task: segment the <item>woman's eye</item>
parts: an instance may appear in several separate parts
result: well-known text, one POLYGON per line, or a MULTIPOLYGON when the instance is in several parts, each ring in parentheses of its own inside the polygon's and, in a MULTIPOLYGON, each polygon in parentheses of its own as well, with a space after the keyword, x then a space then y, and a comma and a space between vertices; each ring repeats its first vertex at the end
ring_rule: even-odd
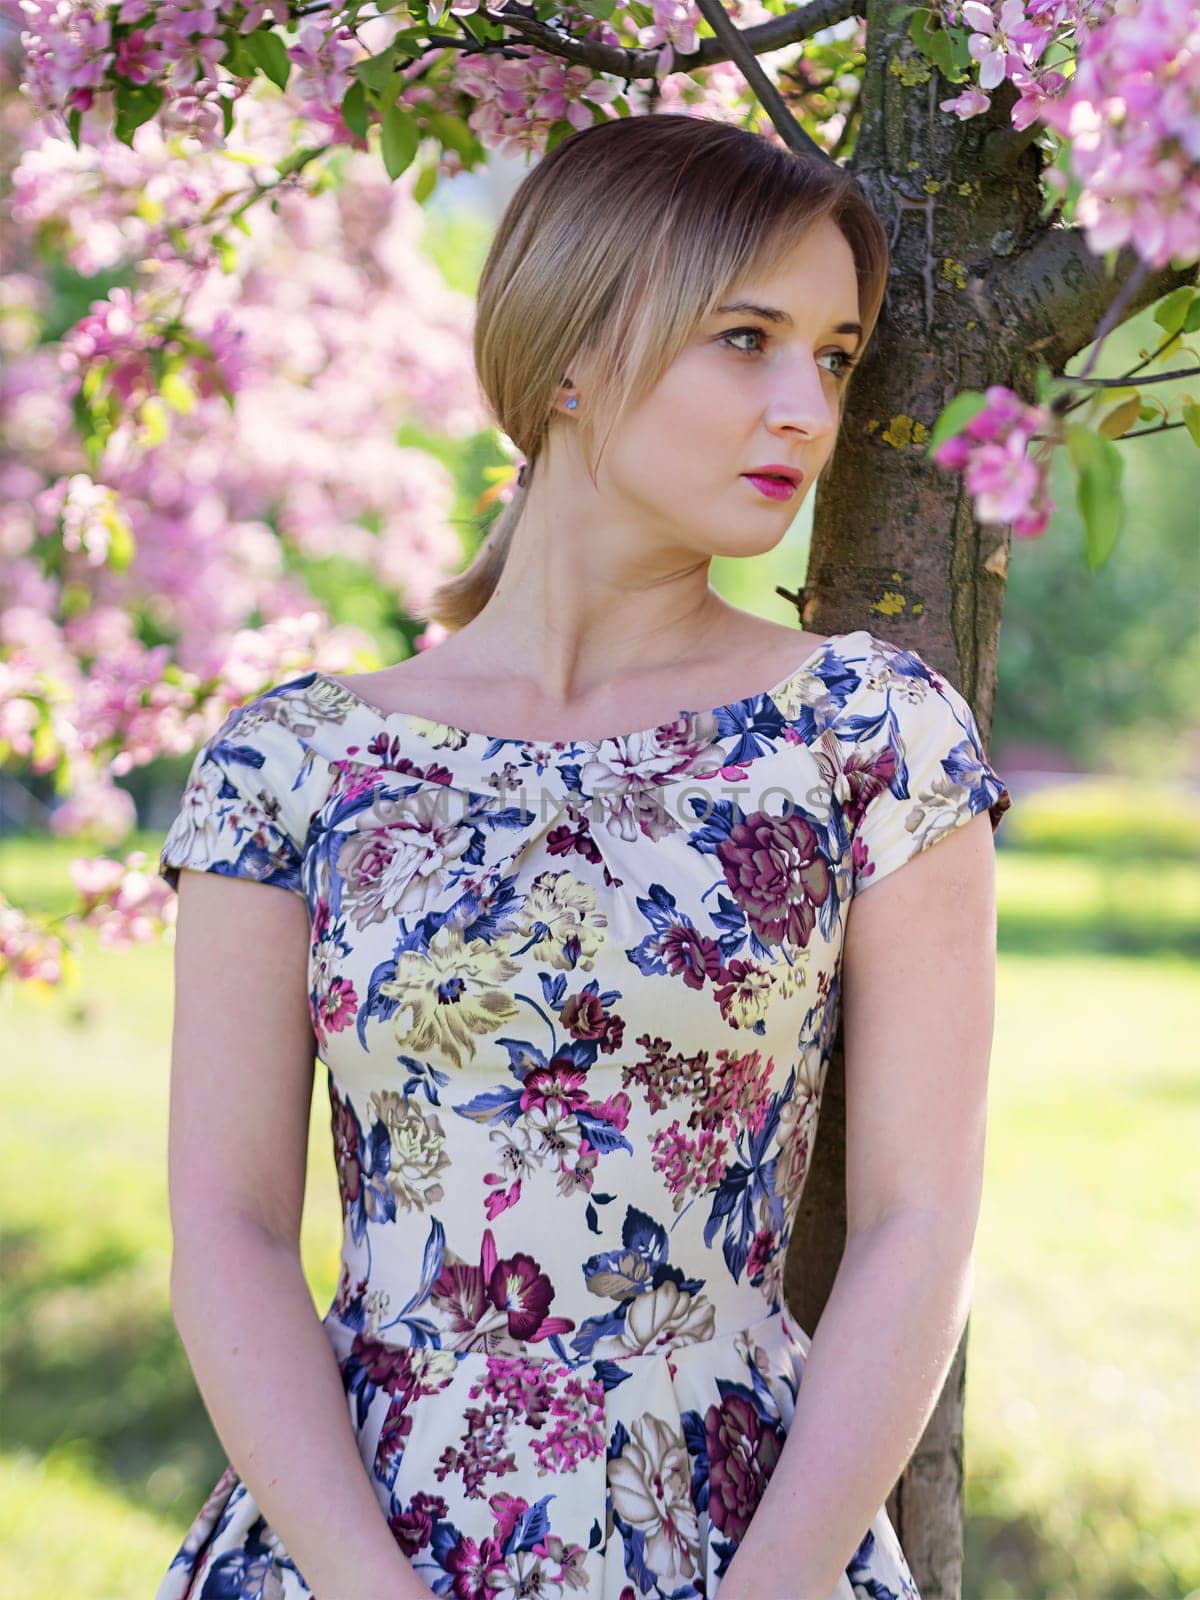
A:
MULTIPOLYGON (((732 348, 742 349, 742 353, 749 354, 759 353, 768 336, 762 329, 748 327, 731 331, 721 336, 721 342, 732 348), (748 337, 761 342, 756 349, 746 350, 741 347, 732 345, 730 341, 748 337)), ((834 350, 825 353, 826 357, 832 356, 840 363, 833 371, 838 378, 844 378, 856 363, 857 357, 843 350, 834 350)))
MULTIPOLYGON (((748 327, 730 331, 722 336, 722 342, 728 344, 732 340, 749 336, 757 340, 765 340, 767 336, 763 330, 756 328, 748 327)), ((754 353, 749 350, 743 353, 754 353)))

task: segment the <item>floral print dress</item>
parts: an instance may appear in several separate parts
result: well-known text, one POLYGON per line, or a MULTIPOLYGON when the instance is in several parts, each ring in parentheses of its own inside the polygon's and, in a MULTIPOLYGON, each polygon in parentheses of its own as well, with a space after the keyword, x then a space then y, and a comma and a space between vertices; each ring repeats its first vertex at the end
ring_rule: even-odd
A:
MULTIPOLYGON (((311 671, 236 708, 197 754, 159 865, 173 887, 182 867, 251 879, 304 896, 310 915, 310 1008, 316 1055, 326 1068, 344 1231, 340 1285, 324 1318, 365 1469, 398 1545, 429 1590, 461 1600, 543 1597, 714 1599, 784 1446, 810 1343, 782 1299, 784 1256, 809 1165, 839 1008, 840 955, 850 901, 982 811, 997 825, 1011 798, 987 759, 967 700, 915 654, 861 630, 832 636, 770 691, 627 736, 546 744, 464 730, 374 708, 332 677, 311 671)), ((231 1466, 194 1520, 156 1595, 160 1600, 298 1600, 313 1591, 231 1466)), ((881 1506, 829 1600, 919 1600, 905 1557, 881 1506)))

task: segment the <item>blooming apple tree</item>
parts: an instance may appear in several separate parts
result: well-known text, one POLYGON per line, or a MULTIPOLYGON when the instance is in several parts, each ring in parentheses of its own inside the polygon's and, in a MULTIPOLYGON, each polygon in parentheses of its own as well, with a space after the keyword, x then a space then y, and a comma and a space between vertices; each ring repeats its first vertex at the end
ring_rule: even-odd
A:
MULTIPOLYGON (((822 159, 848 162, 899 238, 910 211, 924 220, 923 295, 976 288, 983 267, 932 252, 938 209, 981 207, 1010 184, 1040 197, 1040 214, 988 232, 989 281, 1018 354, 978 387, 930 383, 929 421, 846 417, 850 435, 915 456, 964 488, 976 519, 1034 537, 1049 518, 1048 459, 1062 445, 1075 467, 1090 561, 1105 560, 1122 526, 1119 440, 1183 426, 1200 445, 1200 406, 1188 390, 1166 402, 1164 383, 1197 374, 1190 337, 1200 329, 1200 15, 1193 0, 938 0, 919 6, 843 0, 614 0, 299 4, 284 0, 0 0, 7 31, 0 99, 9 238, 0 332, 7 360, 0 382, 0 764, 56 778, 55 830, 105 845, 119 843, 136 818, 117 778, 160 756, 189 751, 230 709, 284 673, 372 662, 369 632, 331 617, 320 575, 341 557, 406 611, 462 559, 453 519, 456 480, 427 442, 488 432, 470 364, 470 297, 449 287, 420 247, 424 203, 441 182, 503 153, 533 161, 573 131, 609 117, 673 113, 725 118, 822 159), (944 175, 884 172, 877 156, 910 108, 936 119, 955 163, 971 138, 975 165, 944 175), (1150 304, 1163 337, 1131 373, 1093 375, 1106 332, 1150 304), (1025 289, 1058 276, 1089 337, 1069 346, 1054 302, 1025 289), (1093 344, 1085 372, 1068 377, 1064 357, 1093 344)), ((159 935, 174 899, 139 853, 76 859, 77 907, 56 924, 0 899, 0 972, 53 987, 66 972, 73 930, 91 924, 113 945, 159 935)), ((513 465, 499 440, 478 513, 508 495, 513 465)), ((997 360, 982 318, 983 353, 964 372, 997 360)), ((417 649, 438 636, 409 630, 417 649)))

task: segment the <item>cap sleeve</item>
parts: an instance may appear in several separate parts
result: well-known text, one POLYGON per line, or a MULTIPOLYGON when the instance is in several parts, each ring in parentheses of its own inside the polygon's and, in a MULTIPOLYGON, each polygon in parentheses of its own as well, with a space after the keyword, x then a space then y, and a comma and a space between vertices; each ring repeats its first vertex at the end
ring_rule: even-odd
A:
POLYGON ((1012 802, 1008 788, 988 760, 971 707, 961 692, 910 651, 898 651, 896 663, 879 678, 879 705, 860 719, 859 744, 853 762, 858 789, 853 810, 857 817, 852 844, 854 894, 860 893, 983 811, 989 812, 993 833, 1012 802))
POLYGON ((312 810, 312 751, 287 721, 286 703, 280 690, 272 690, 235 709, 195 755, 176 815, 161 847, 158 868, 160 876, 176 891, 181 867, 248 879, 304 893, 300 870, 312 810))

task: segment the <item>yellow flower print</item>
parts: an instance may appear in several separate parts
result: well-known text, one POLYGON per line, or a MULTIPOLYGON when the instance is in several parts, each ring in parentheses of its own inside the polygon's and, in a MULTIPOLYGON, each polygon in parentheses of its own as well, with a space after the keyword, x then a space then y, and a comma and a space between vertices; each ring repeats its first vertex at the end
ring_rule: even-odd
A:
POLYGON ((807 948, 789 946, 788 950, 792 957, 791 961, 779 960, 771 967, 771 974, 774 980, 774 999, 779 1000, 791 998, 808 985, 808 967, 811 961, 811 951, 807 948))
POLYGON ((380 985, 380 994, 401 1003, 395 1018, 395 1037, 412 1054, 442 1054, 459 1068, 475 1056, 475 1039, 511 1022, 519 1012, 507 989, 521 969, 499 942, 491 944, 479 939, 465 940, 461 929, 444 923, 430 939, 428 951, 402 951, 393 978, 380 985))
POLYGON ((424 1111, 417 1101, 394 1090, 374 1090, 369 1098, 373 1117, 387 1128, 390 1144, 390 1162, 387 1180, 399 1206, 406 1210, 421 1210, 444 1197, 444 1189, 436 1176, 448 1165, 443 1127, 436 1113, 424 1111))
POLYGON ((411 713, 407 719, 408 727, 435 748, 453 752, 461 750, 466 744, 469 736, 467 732, 452 725, 438 722, 411 713))
POLYGON ((767 1017, 772 1004, 791 997, 807 983, 806 965, 809 952, 794 950, 792 964, 782 958, 769 967, 740 959, 732 961, 712 985, 722 1016, 730 1028, 749 1029, 767 1017))
POLYGON ((557 873, 541 873, 535 877, 523 906, 514 920, 515 935, 523 942, 528 941, 527 953, 531 958, 565 970, 590 969, 604 941, 602 932, 608 925, 608 918, 596 909, 596 895, 592 888, 564 871, 557 873))
POLYGON ((831 700, 830 688, 813 665, 799 669, 780 689, 772 691, 771 698, 778 706, 785 719, 792 721, 798 719, 805 708, 817 709, 831 700))
POLYGON ((437 1393, 448 1384, 458 1369, 458 1363, 453 1350, 438 1350, 427 1347, 415 1347, 406 1353, 413 1395, 437 1393))

